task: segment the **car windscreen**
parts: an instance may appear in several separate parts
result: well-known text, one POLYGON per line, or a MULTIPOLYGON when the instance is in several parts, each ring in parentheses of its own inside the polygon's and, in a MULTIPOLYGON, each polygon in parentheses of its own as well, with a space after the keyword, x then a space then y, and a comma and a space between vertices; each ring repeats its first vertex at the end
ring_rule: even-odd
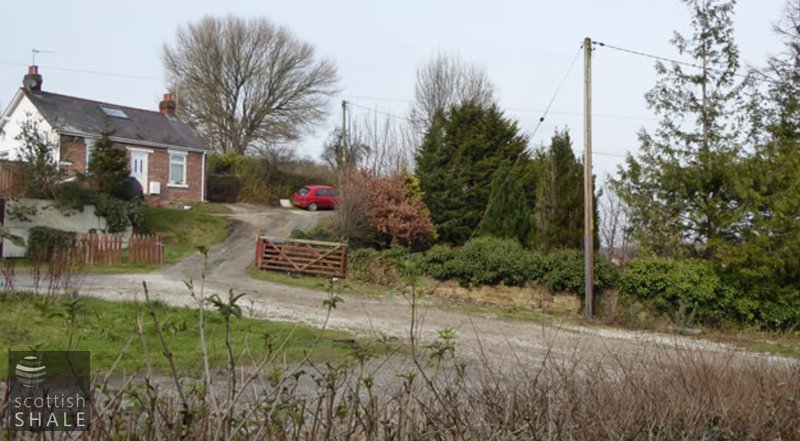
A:
POLYGON ((306 196, 310 191, 311 190, 306 187, 302 187, 296 192, 301 196, 306 196))

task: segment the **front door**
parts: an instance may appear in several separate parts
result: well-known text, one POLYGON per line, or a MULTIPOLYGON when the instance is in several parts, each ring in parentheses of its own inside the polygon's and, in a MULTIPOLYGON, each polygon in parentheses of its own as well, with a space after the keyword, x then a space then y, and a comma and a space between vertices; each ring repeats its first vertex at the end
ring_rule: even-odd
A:
POLYGON ((136 178, 141 185, 145 194, 149 193, 147 184, 148 180, 148 155, 146 152, 134 151, 130 151, 131 164, 130 165, 130 175, 136 178))

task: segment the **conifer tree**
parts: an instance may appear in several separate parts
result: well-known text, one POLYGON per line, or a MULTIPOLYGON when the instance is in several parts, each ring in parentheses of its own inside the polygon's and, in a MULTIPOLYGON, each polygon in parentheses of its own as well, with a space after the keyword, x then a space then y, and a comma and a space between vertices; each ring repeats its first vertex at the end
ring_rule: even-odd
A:
POLYGON ((425 196, 425 201, 437 230, 440 241, 460 246, 472 236, 479 226, 488 202, 492 177, 502 163, 509 160, 513 162, 522 154, 527 144, 527 139, 519 133, 517 123, 505 117, 495 105, 486 107, 470 102, 451 107, 448 111, 437 113, 416 154, 416 173, 425 196))
POLYGON ((95 141, 88 167, 89 173, 93 178, 97 184, 98 192, 110 195, 116 198, 123 199, 131 199, 131 195, 128 194, 126 183, 129 175, 126 157, 124 150, 115 148, 112 143, 107 132, 103 132, 99 138, 95 141))
POLYGON ((646 94, 647 103, 660 119, 657 129, 652 133, 643 130, 640 134, 641 149, 638 157, 629 156, 613 184, 615 189, 631 209, 633 224, 637 226, 636 235, 641 244, 660 255, 684 255, 711 258, 721 244, 730 239, 742 218, 739 175, 741 135, 747 132, 740 110, 744 106, 742 90, 748 83, 738 79, 739 52, 733 40, 733 0, 682 0, 691 13, 691 35, 685 36, 676 32, 672 42, 682 59, 691 58, 696 66, 656 63, 659 78, 654 88, 646 94))
MULTIPOLYGON (((572 141, 567 130, 555 133, 547 150, 539 152, 536 160, 540 163, 537 189, 536 204, 534 211, 535 231, 534 247, 545 252, 561 248, 582 249, 584 236, 583 168, 572 150, 572 141)), ((595 237, 595 248, 600 238, 595 237)), ((595 236, 598 228, 594 228, 595 236)))
POLYGON ((491 186, 491 192, 486 211, 480 223, 479 235, 489 235, 501 238, 510 238, 517 239, 522 245, 527 245, 532 228, 531 211, 526 200, 523 187, 520 183, 518 172, 512 168, 510 163, 506 162, 495 172, 491 186))

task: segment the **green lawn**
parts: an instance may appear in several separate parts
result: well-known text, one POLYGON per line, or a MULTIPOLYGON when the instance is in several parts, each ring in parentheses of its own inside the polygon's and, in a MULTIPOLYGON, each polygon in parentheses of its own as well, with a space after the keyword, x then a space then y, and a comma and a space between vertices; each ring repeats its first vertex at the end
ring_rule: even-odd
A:
MULTIPOLYGON (((67 326, 62 315, 68 308, 68 302, 61 300, 45 307, 41 297, 29 294, 1 293, 0 298, 0 378, 4 378, 7 372, 7 350, 67 350, 71 328, 73 337, 72 350, 90 350, 92 371, 107 371, 132 337, 132 341, 115 373, 143 372, 147 365, 142 342, 135 332, 137 311, 140 311, 148 354, 156 371, 165 373, 168 367, 152 318, 144 305, 130 302, 111 302, 85 297, 79 300, 74 329, 67 326)), ((281 361, 300 361, 312 347, 320 334, 319 330, 300 325, 274 322, 248 318, 247 301, 247 296, 241 302, 244 318, 232 320, 232 337, 234 352, 240 365, 253 365, 269 352, 281 361)), ((154 302, 155 308, 163 332, 180 371, 189 375, 201 373, 202 365, 199 338, 199 311, 195 309, 168 307, 159 302, 154 302)), ((385 345, 364 340, 355 340, 347 333, 326 331, 311 354, 311 361, 334 361, 346 357, 357 345, 372 353, 382 353, 388 349, 385 345)), ((206 337, 211 363, 220 369, 226 365, 225 324, 220 314, 210 309, 206 316, 206 337)))
POLYGON ((227 207, 217 204, 198 204, 189 210, 180 210, 147 206, 143 207, 145 221, 144 228, 151 233, 161 233, 164 237, 165 250, 164 259, 166 264, 174 263, 195 252, 198 246, 208 247, 225 239, 229 233, 231 221, 223 217, 212 215, 230 212, 227 207))
POLYGON ((193 211, 208 214, 230 214, 234 212, 226 205, 221 203, 199 203, 194 205, 192 209, 193 211))

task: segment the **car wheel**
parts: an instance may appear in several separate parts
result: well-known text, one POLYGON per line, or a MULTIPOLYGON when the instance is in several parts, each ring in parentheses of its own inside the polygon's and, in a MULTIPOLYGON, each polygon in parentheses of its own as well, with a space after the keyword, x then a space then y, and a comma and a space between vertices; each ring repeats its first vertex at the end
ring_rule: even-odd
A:
POLYGON ((318 205, 315 203, 310 203, 307 208, 310 211, 315 211, 318 209, 318 205))

